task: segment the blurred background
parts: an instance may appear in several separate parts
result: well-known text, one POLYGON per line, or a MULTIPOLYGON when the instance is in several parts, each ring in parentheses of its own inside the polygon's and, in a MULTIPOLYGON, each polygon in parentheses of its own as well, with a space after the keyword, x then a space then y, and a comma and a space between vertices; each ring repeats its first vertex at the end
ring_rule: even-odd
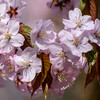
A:
MULTIPOLYGON (((86 89, 84 89, 86 76, 84 72, 80 74, 75 82, 75 84, 71 87, 66 90, 65 91, 65 92, 62 98, 59 98, 52 94, 49 94, 48 96, 48 100, 100 100, 100 85, 98 83, 96 77, 94 80, 90 85, 88 85, 86 89)), ((34 21, 37 19, 44 19, 44 20, 48 19, 52 19, 53 23, 54 21, 55 27, 55 31, 58 32, 63 28, 63 26, 61 22, 62 20, 61 16, 57 17, 52 15, 51 12, 51 10, 47 7, 46 3, 51 0, 22 0, 27 2, 27 7, 23 10, 23 14, 21 20, 23 23, 31 27, 32 29, 34 25, 34 21)), ((22 93, 24 92, 21 92, 15 88, 14 83, 10 81, 8 81, 5 88, 0 88, 0 100, 30 100, 30 96, 28 92, 22 93)), ((98 12, 97 15, 100 20, 100 0, 96 0, 97 8, 98 6, 97 11, 98 12)), ((44 100, 43 95, 43 94, 38 95, 40 96, 35 96, 34 95, 33 100, 44 100)))

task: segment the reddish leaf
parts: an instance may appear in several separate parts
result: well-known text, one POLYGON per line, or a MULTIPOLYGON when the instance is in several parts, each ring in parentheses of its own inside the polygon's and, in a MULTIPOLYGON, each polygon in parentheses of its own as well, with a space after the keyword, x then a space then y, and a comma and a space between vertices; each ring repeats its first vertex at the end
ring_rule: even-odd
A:
POLYGON ((42 84, 42 87, 44 95, 45 100, 46 100, 46 98, 47 92, 50 87, 52 83, 53 78, 52 77, 49 69, 47 76, 42 84))
MULTIPOLYGON (((52 82, 52 77, 50 71, 51 66, 50 62, 49 55, 42 53, 41 54, 37 56, 41 59, 42 63, 42 69, 40 74, 39 72, 39 74, 34 81, 32 86, 33 88, 33 90, 31 95, 32 97, 34 93, 40 86, 41 85, 46 84, 44 85, 48 84, 48 88, 49 88, 52 82)), ((45 88, 45 86, 43 87, 45 88)), ((44 90, 45 90, 46 89, 44 89, 44 90)))
POLYGON ((95 64, 92 68, 90 73, 88 72, 85 83, 85 87, 86 89, 87 85, 91 83, 95 77, 96 73, 96 71, 95 64))
POLYGON ((97 79, 99 82, 100 84, 100 48, 97 44, 96 46, 98 53, 98 55, 96 63, 96 69, 97 79))
POLYGON ((34 93, 40 86, 41 85, 42 73, 39 73, 39 74, 36 78, 32 84, 33 90, 31 95, 32 97, 34 93))
POLYGON ((83 15, 91 15, 93 21, 94 20, 96 19, 96 5, 95 0, 87 0, 87 2, 84 10, 83 11, 83 15))
POLYGON ((47 76, 47 74, 50 69, 51 65, 49 57, 49 55, 42 53, 39 55, 40 60, 41 58, 42 64, 42 82, 44 82, 44 81, 47 76))
POLYGON ((89 0, 90 2, 90 13, 92 17, 92 20, 95 20, 96 16, 96 7, 95 0, 89 0))
POLYGON ((21 48, 24 50, 26 47, 33 47, 31 43, 30 38, 29 32, 31 32, 31 28, 22 24, 21 22, 20 25, 19 33, 23 35, 25 39, 24 44, 21 48))

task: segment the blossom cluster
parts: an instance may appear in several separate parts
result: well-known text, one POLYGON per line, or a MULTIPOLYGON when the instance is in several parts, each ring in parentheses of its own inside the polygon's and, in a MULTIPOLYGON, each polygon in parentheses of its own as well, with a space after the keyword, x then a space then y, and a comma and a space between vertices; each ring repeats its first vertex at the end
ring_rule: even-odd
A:
POLYGON ((79 5, 80 0, 49 0, 51 1, 47 2, 47 5, 50 9, 51 7, 52 13, 52 14, 56 16, 60 16, 60 15, 64 17, 64 18, 68 17, 68 11, 73 8, 80 6, 79 5))
MULTIPOLYGON (((86 60, 85 54, 92 50, 93 48, 93 43, 98 44, 96 45, 100 46, 100 22, 99 18, 94 21, 92 21, 91 16, 87 15, 82 16, 81 10, 78 8, 69 11, 69 19, 63 19, 62 23, 64 24, 64 29, 62 30, 58 33, 54 32, 54 26, 53 22, 49 19, 44 21, 41 19, 35 21, 34 27, 30 33, 30 34, 25 33, 21 28, 20 18, 21 12, 26 5, 27 4, 23 1, 17 0, 0 0, 0 87, 4 87, 8 79, 14 82, 16 87, 17 88, 21 91, 25 91, 28 89, 30 93, 32 93, 34 89, 34 82, 38 76, 43 71, 43 62, 39 56, 38 58, 38 55, 43 54, 45 54, 49 56, 50 64, 50 74, 52 78, 52 83, 49 88, 48 91, 53 93, 59 96, 61 96, 66 88, 72 86, 77 77, 80 73, 83 68, 87 74, 88 69, 87 58, 86 60), (30 43, 30 45, 25 45, 26 42, 30 43), (30 39, 28 40, 27 35, 30 39), (23 48, 24 45, 24 50, 23 48)), ((34 92, 37 94, 41 91, 41 86, 34 92)))

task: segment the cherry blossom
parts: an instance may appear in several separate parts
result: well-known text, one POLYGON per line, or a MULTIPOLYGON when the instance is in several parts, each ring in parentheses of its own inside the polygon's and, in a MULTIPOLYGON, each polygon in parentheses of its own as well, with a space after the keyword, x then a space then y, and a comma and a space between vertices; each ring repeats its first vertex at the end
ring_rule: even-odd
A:
POLYGON ((91 16, 87 15, 82 16, 81 10, 78 8, 73 9, 75 10, 70 10, 69 13, 69 20, 65 19, 63 19, 63 24, 65 25, 65 29, 69 29, 73 28, 73 29, 77 28, 79 30, 83 31, 87 31, 88 30, 89 31, 94 29, 94 24, 92 20, 91 21, 91 16))
POLYGON ((10 15, 10 18, 13 18, 16 19, 16 16, 18 18, 20 15, 22 10, 23 10, 23 8, 25 8, 26 5, 26 2, 25 1, 20 1, 20 0, 4 0, 7 3, 7 9, 6 9, 7 14, 9 14, 10 15), (18 16, 18 17, 17 16, 18 16))
POLYGON ((63 31, 60 31, 58 35, 61 42, 68 46, 71 50, 72 54, 80 57, 82 56, 82 53, 85 53, 92 50, 92 46, 89 42, 88 44, 89 39, 87 37, 84 33, 85 32, 74 30, 69 31, 65 30, 61 30, 63 31))
POLYGON ((80 70, 78 70, 74 71, 71 67, 71 63, 69 63, 65 66, 68 66, 63 69, 65 70, 59 71, 58 72, 58 73, 53 75, 53 82, 51 88, 56 88, 62 90, 64 90, 69 87, 72 86, 72 85, 76 79, 79 74, 80 74, 80 70))
POLYGON ((7 5, 6 3, 1 3, 0 6, 0 22, 5 23, 5 24, 9 21, 9 17, 6 13, 6 9, 7 5))
POLYGON ((73 55, 70 50, 69 47, 65 46, 67 45, 55 43, 53 45, 52 43, 49 47, 50 53, 51 53, 50 56, 50 62, 51 62, 53 67, 53 71, 56 71, 54 72, 59 71, 60 71, 65 67, 67 63, 65 62, 70 61, 72 63, 73 62, 77 62, 75 61, 79 60, 79 58, 73 55))
POLYGON ((98 19, 96 19, 95 22, 95 26, 94 30, 90 33, 88 33, 90 41, 97 44, 99 47, 100 45, 100 20, 98 19))
POLYGON ((51 1, 47 3, 47 5, 50 9, 51 7, 52 13, 53 15, 58 16, 63 16, 63 18, 67 18, 68 16, 68 12, 74 5, 74 7, 78 7, 79 5, 79 0, 54 0, 56 1, 51 0, 51 1))
POLYGON ((55 42, 56 37, 56 33, 52 31, 54 30, 53 29, 54 25, 52 21, 50 20, 43 21, 41 18, 39 21, 38 19, 35 23, 34 28, 31 34, 31 39, 32 43, 37 45, 39 49, 43 50, 47 49, 49 44, 55 42))
POLYGON ((19 29, 19 22, 14 20, 10 20, 12 21, 9 21, 8 25, 7 25, 0 23, 0 33, 1 31, 0 38, 0 53, 10 53, 10 51, 11 51, 16 47, 21 47, 22 46, 24 41, 24 37, 20 34, 18 33, 19 29))
POLYGON ((13 57, 15 64, 16 62, 17 67, 15 67, 15 70, 19 70, 22 69, 22 81, 25 82, 29 82, 33 80, 35 77, 37 72, 38 74, 41 70, 41 61, 38 57, 37 59, 35 52, 36 53, 33 48, 28 47, 20 54, 22 55, 14 55, 14 59, 13 57))

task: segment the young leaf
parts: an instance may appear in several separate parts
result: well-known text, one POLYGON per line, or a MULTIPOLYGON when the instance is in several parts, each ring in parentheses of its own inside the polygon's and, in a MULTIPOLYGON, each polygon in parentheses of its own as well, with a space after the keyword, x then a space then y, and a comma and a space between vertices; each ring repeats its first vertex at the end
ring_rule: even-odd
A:
POLYGON ((46 94, 49 87, 50 89, 50 87, 52 83, 52 77, 50 72, 51 70, 50 71, 51 66, 49 58, 49 55, 42 53, 41 54, 37 56, 41 59, 42 63, 42 70, 41 71, 32 84, 34 85, 32 85, 33 89, 31 96, 33 96, 34 92, 40 87, 41 84, 43 87, 43 91, 46 99, 46 94))
POLYGON ((97 59, 98 53, 96 48, 94 44, 93 45, 93 49, 87 53, 85 55, 86 58, 88 63, 89 69, 89 73, 91 73, 91 70, 92 68, 95 64, 97 59))
POLYGON ((93 21, 94 20, 96 19, 96 5, 95 0, 85 0, 87 1, 86 4, 86 5, 83 11, 83 15, 91 15, 93 21))
POLYGON ((53 78, 52 77, 50 71, 50 69, 47 74, 47 76, 42 84, 42 87, 44 95, 45 100, 46 100, 47 96, 47 92, 50 87, 52 83, 53 78))
POLYGON ((96 73, 96 70, 95 65, 91 68, 91 72, 88 71, 88 72, 85 83, 85 87, 86 89, 87 85, 91 83, 95 77, 96 73))
POLYGON ((90 13, 92 17, 92 20, 95 20, 96 18, 96 5, 95 0, 89 0, 90 2, 90 13))
POLYGON ((20 26, 20 28, 19 33, 23 35, 25 39, 24 44, 21 48, 24 50, 26 47, 34 47, 31 42, 30 36, 32 29, 30 27, 26 26, 21 23, 20 26))
POLYGON ((27 33, 28 36, 29 34, 29 37, 32 30, 29 26, 27 26, 23 25, 22 27, 25 33, 27 33))
POLYGON ((83 11, 86 5, 86 0, 80 0, 79 7, 81 11, 83 11))
POLYGON ((95 44, 98 52, 98 55, 96 63, 96 69, 97 79, 99 82, 100 84, 100 47, 99 46, 95 44))
POLYGON ((30 41, 30 36, 32 29, 30 27, 26 26, 21 23, 20 26, 19 34, 20 32, 26 39, 30 41))
POLYGON ((31 97, 32 97, 35 91, 39 88, 42 83, 41 84, 42 77, 42 73, 40 72, 32 84, 33 91, 32 92, 31 97))
POLYGON ((44 81, 47 76, 47 74, 50 69, 51 65, 49 57, 49 55, 43 53, 42 52, 39 56, 42 62, 42 82, 44 82, 44 81))

